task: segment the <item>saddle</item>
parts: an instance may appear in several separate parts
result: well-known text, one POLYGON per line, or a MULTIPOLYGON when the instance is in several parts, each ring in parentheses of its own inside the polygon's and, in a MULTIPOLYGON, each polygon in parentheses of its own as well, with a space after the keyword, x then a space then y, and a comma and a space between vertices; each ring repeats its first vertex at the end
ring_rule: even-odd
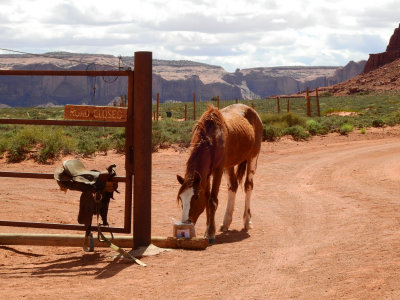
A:
MULTIPOLYGON (((106 170, 101 172, 96 170, 87 170, 81 161, 77 159, 63 161, 62 168, 55 170, 54 177, 62 191, 72 190, 81 191, 78 219, 78 223, 86 226, 85 244, 88 236, 92 239, 91 230, 92 219, 93 215, 100 215, 103 223, 101 225, 109 226, 107 219, 109 205, 110 199, 114 199, 113 196, 114 192, 118 193, 118 183, 112 180, 116 175, 115 164, 109 166, 106 170)), ((92 240, 89 252, 93 251, 92 240)))

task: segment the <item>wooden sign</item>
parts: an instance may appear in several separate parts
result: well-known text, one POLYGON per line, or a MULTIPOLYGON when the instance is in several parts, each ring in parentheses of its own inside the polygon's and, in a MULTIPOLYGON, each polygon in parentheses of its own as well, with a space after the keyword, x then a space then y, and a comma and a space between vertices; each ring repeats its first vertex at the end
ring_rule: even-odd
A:
POLYGON ((127 108, 125 107, 100 106, 81 105, 66 105, 64 112, 64 119, 81 120, 99 121, 122 122, 127 120, 127 108))

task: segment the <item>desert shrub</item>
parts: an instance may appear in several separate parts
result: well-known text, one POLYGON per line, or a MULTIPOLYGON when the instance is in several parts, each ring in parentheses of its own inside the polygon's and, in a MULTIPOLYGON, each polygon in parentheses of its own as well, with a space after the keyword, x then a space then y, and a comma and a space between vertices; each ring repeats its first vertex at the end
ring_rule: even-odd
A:
POLYGON ((7 145, 7 149, 8 155, 7 160, 10 162, 18 162, 24 160, 26 156, 31 150, 39 141, 39 137, 41 136, 40 129, 32 126, 27 126, 17 131, 16 131, 15 135, 11 136, 8 141, 7 145))
POLYGON ((8 142, 7 143, 7 139, 3 137, 1 137, 0 140, 0 153, 2 153, 6 151, 8 142))
POLYGON ((98 139, 95 144, 96 144, 96 151, 103 152, 106 156, 107 154, 107 152, 112 149, 112 144, 111 139, 107 138, 102 138, 104 139, 98 139))
POLYGON ((353 131, 354 127, 352 124, 346 123, 347 124, 343 124, 340 128, 340 134, 345 135, 346 135, 351 132, 353 131))
POLYGON ((153 152, 157 147, 159 145, 169 145, 175 143, 179 144, 183 146, 189 146, 190 144, 192 128, 193 128, 194 122, 189 121, 185 122, 181 122, 175 121, 171 119, 164 119, 157 122, 153 122, 152 135, 152 142, 153 152))
POLYGON ((97 147, 96 149, 96 144, 94 139, 89 135, 86 135, 84 134, 78 137, 77 146, 76 148, 78 153, 82 154, 84 156, 90 156, 94 154, 95 154, 97 147))
POLYGON ((61 128, 54 130, 50 130, 42 133, 40 137, 40 144, 41 144, 39 152, 34 155, 35 160, 41 163, 45 163, 49 159, 53 159, 57 157, 60 153, 63 148, 64 141, 61 128))
POLYGON ((282 130, 278 128, 268 125, 264 125, 263 132, 263 140, 266 141, 264 140, 271 142, 275 141, 281 136, 282 130))
POLYGON ((296 114, 290 113, 285 113, 287 114, 283 114, 283 117, 286 121, 289 126, 289 127, 293 127, 298 125, 304 127, 306 124, 306 119, 296 114))
POLYGON ((125 129, 123 128, 117 128, 112 134, 110 139, 111 141, 112 148, 116 150, 119 153, 123 153, 125 150, 125 129))
POLYGON ((305 126, 306 122, 306 119, 300 116, 293 113, 277 114, 265 113, 259 114, 262 121, 264 125, 271 125, 275 127, 281 128, 292 127, 297 125, 304 126, 305 126))
POLYGON ((391 126, 393 126, 397 124, 400 124, 400 111, 399 111, 392 113, 385 117, 383 121, 388 125, 391 126))
POLYGON ((364 127, 360 129, 360 133, 362 134, 366 134, 366 129, 364 127))
POLYGON ((372 126, 375 127, 383 127, 385 123, 384 122, 382 119, 374 119, 372 122, 372 126))
POLYGON ((328 133, 328 129, 318 122, 312 119, 307 121, 306 126, 307 131, 312 135, 322 134, 326 134, 328 133))
POLYGON ((307 140, 305 139, 309 138, 310 134, 307 132, 305 130, 302 126, 298 125, 290 127, 284 129, 283 132, 284 135, 290 135, 292 136, 294 140, 298 141, 301 140, 307 140))

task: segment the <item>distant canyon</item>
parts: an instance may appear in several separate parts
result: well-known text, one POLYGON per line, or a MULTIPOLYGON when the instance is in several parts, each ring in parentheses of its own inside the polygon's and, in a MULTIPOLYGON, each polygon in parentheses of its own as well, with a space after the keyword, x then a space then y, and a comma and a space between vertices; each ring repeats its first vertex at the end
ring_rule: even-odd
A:
MULTIPOLYGON (((311 88, 330 86, 347 80, 359 74, 363 71, 366 61, 350 62, 344 66, 331 66, 309 67, 298 66, 286 67, 265 67, 242 69, 238 69, 234 72, 228 72, 221 67, 190 61, 154 60, 153 61, 153 101, 158 93, 161 102, 184 101, 192 101, 194 92, 198 101, 208 101, 213 97, 219 96, 221 100, 228 99, 256 99, 265 98, 273 95, 292 94, 311 88)), ((83 77, 13 76, 0 76, 0 106, 22 107, 45 106, 72 104, 111 105, 127 93, 127 78, 99 77, 83 77)), ((98 70, 116 68, 120 65, 127 68, 133 68, 133 57, 124 57, 120 58, 110 55, 86 54, 79 54, 63 52, 45 53, 44 56, 32 55, 0 55, 0 69, 20 70, 98 70)))

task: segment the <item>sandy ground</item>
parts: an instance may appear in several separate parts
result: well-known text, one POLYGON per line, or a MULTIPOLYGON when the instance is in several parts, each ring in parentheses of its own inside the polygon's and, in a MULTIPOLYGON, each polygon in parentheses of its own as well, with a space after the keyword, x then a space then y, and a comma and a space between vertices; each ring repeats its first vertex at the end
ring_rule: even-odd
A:
MULTIPOLYGON (((148 264, 146 268, 113 258, 114 254, 109 248, 98 249, 92 254, 86 254, 79 248, 36 247, 28 246, 0 246, 0 299, 252 299, 400 299, 400 128, 368 130, 366 135, 354 133, 347 137, 335 135, 314 138, 307 142, 296 142, 287 138, 275 143, 263 143, 255 180, 252 208, 254 228, 248 232, 242 231, 244 192, 239 191, 231 231, 217 235, 216 243, 203 251, 178 250, 141 259, 148 264)), ((62 193, 53 180, 31 180, 3 179, 0 183, 0 220, 12 220, 75 223, 78 207, 79 193, 62 193)), ((178 187, 176 173, 183 174, 188 153, 169 149, 153 154, 153 235, 171 236, 172 230, 172 217, 179 219, 179 209, 175 200, 178 187)), ((51 165, 36 165, 29 161, 18 164, 7 164, 1 158, 0 169, 50 173, 62 162, 51 165)), ((123 157, 113 154, 83 160, 87 167, 102 169, 112 162, 117 162, 117 168, 123 175, 123 157)), ((122 226, 123 196, 118 196, 111 205, 109 219, 111 225, 122 226)), ((221 222, 226 203, 226 185, 224 181, 220 194, 220 204, 217 214, 217 223, 221 222)), ((1 232, 61 232, 48 230, 2 227, 1 232)), ((201 235, 205 229, 205 220, 203 215, 196 226, 197 233, 201 235)))

